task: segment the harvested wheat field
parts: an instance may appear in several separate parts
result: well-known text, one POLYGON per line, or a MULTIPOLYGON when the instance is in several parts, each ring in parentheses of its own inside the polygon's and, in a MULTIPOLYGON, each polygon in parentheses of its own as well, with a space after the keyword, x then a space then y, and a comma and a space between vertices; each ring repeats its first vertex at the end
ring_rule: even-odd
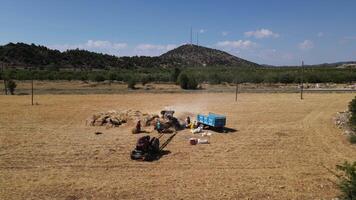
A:
MULTIPOLYGON (((347 160, 352 161, 356 159, 356 146, 352 146, 332 121, 337 111, 344 111, 355 94, 307 94, 302 102, 297 94, 239 94, 238 103, 234 102, 234 93, 180 94, 152 94, 138 93, 117 95, 37 95, 35 101, 40 105, 30 106, 30 96, 0 96, 0 199, 331 199, 337 195, 338 191, 334 183, 337 179, 328 169, 335 171, 335 165, 347 160), (149 162, 132 161, 129 156, 137 140, 142 134, 131 134, 132 123, 113 128, 86 126, 86 119, 94 113, 111 110, 132 109, 150 113, 157 113, 166 106, 176 109, 176 115, 216 112, 227 115, 227 126, 238 131, 227 133, 214 133, 210 138, 210 144, 190 145, 188 139, 193 135, 188 130, 180 131, 166 148, 166 155, 157 161, 149 162), (96 135, 97 130, 103 133, 96 135)), ((158 135, 154 131, 149 135, 158 135)))

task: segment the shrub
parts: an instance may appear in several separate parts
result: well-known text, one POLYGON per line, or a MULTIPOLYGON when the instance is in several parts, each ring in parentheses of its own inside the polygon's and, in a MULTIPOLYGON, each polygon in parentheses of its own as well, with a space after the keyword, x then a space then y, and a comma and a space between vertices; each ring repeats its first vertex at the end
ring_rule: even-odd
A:
POLYGON ((132 76, 131 78, 129 78, 128 82, 127 80, 128 88, 131 89, 135 89, 136 81, 132 76))
POLYGON ((15 89, 17 86, 17 85, 14 80, 10 79, 11 80, 7 80, 6 86, 8 91, 9 91, 11 95, 14 95, 15 89))
POLYGON ((196 79, 191 75, 189 75, 185 73, 181 73, 178 78, 178 80, 179 84, 182 89, 197 89, 198 83, 196 79))
POLYGON ((83 81, 87 81, 88 79, 88 75, 84 73, 83 72, 80 76, 80 80, 83 81))
POLYGON ((112 72, 109 73, 109 79, 111 84, 115 79, 116 81, 116 76, 117 78, 116 73, 112 72))
POLYGON ((100 74, 96 74, 96 76, 95 74, 92 80, 96 82, 101 82, 105 81, 105 77, 104 76, 100 74))
POLYGON ((209 83, 212 84, 220 84, 221 82, 221 78, 218 74, 214 73, 210 74, 209 73, 208 79, 209 77, 209 83))
POLYGON ((180 69, 176 67, 176 69, 175 67, 171 74, 171 80, 172 82, 176 83, 181 72, 181 70, 180 69))
POLYGON ((355 144, 356 144, 356 135, 351 135, 349 139, 350 141, 350 143, 355 144))
POLYGON ((354 128, 356 125, 356 96, 349 104, 349 111, 351 112, 350 125, 354 128))
POLYGON ((148 76, 144 76, 141 78, 141 82, 143 86, 147 84, 148 82, 149 84, 149 77, 148 76))
POLYGON ((285 83, 285 84, 289 83, 293 83, 295 79, 295 75, 294 77, 291 73, 282 73, 279 78, 281 79, 279 80, 281 83, 285 83))
POLYGON ((355 200, 356 198, 356 162, 350 163, 346 162, 342 165, 337 165, 337 169, 343 173, 342 175, 338 176, 339 180, 338 186, 342 194, 340 196, 341 199, 344 200, 355 200))

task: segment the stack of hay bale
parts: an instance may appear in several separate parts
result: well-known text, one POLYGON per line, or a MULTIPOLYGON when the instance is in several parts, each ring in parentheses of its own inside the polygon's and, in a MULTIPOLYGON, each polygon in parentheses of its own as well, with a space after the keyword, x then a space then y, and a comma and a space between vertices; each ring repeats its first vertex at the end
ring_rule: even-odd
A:
POLYGON ((107 128, 116 127, 117 127, 125 123, 129 123, 130 122, 135 123, 139 120, 141 120, 141 124, 145 126, 149 126, 154 125, 155 121, 160 116, 152 114, 144 113, 143 113, 139 111, 128 110, 122 111, 116 111, 112 110, 114 111, 102 112, 98 113, 91 116, 87 121, 87 125, 94 126, 106 126, 107 128))

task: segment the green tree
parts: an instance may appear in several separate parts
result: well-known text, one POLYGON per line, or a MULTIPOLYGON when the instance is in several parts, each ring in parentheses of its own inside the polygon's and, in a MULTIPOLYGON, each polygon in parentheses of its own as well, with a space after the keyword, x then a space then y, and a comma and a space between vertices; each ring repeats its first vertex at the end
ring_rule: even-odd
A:
POLYGON ((185 73, 181 73, 178 78, 178 80, 179 84, 182 89, 197 89, 198 83, 196 79, 191 75, 189 75, 185 73))
POLYGON ((14 80, 11 79, 6 81, 7 82, 6 84, 7 90, 11 93, 9 94, 14 95, 15 90, 17 86, 16 82, 14 80))
POLYGON ((171 80, 172 82, 176 83, 181 72, 181 70, 180 69, 176 67, 176 69, 175 67, 171 74, 171 80))
POLYGON ((109 73, 109 77, 110 85, 115 79, 116 81, 116 73, 112 72, 109 73))
POLYGON ((349 110, 351 113, 350 124, 354 129, 356 125, 356 96, 349 104, 349 110))
POLYGON ((93 78, 93 81, 97 82, 101 82, 105 81, 105 77, 101 74, 95 74, 93 78))
POLYGON ((80 76, 80 80, 83 81, 87 81, 88 79, 88 75, 87 74, 82 72, 80 76))
POLYGON ((208 79, 209 77, 209 83, 212 84, 220 84, 221 83, 221 79, 219 75, 216 73, 211 73, 213 74, 209 74, 208 79))
POLYGON ((130 77, 127 82, 129 90, 130 89, 137 89, 135 88, 136 82, 136 81, 134 77, 130 77))

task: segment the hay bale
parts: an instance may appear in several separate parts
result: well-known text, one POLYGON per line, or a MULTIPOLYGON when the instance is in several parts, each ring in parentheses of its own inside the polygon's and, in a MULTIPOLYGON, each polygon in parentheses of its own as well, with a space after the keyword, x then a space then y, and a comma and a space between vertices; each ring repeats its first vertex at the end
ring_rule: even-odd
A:
POLYGON ((116 118, 112 118, 111 121, 111 123, 116 126, 117 126, 121 125, 121 121, 115 117, 116 118))
POLYGON ((137 134, 138 132, 136 128, 133 128, 131 131, 132 134, 137 134))
POLYGON ((159 116, 155 114, 143 113, 137 110, 132 110, 116 111, 112 110, 107 112, 101 112, 93 115, 85 122, 88 124, 92 126, 104 126, 104 124, 107 128, 119 126, 125 123, 134 122, 141 120, 142 125, 147 126, 151 126, 155 124, 157 119, 159 118, 159 116))
POLYGON ((98 120, 94 122, 93 125, 94 126, 102 126, 103 125, 103 121, 100 121, 98 120))
POLYGON ((143 120, 143 121, 145 125, 146 126, 150 126, 155 125, 157 119, 159 119, 159 116, 157 115, 150 115, 146 116, 143 120))

